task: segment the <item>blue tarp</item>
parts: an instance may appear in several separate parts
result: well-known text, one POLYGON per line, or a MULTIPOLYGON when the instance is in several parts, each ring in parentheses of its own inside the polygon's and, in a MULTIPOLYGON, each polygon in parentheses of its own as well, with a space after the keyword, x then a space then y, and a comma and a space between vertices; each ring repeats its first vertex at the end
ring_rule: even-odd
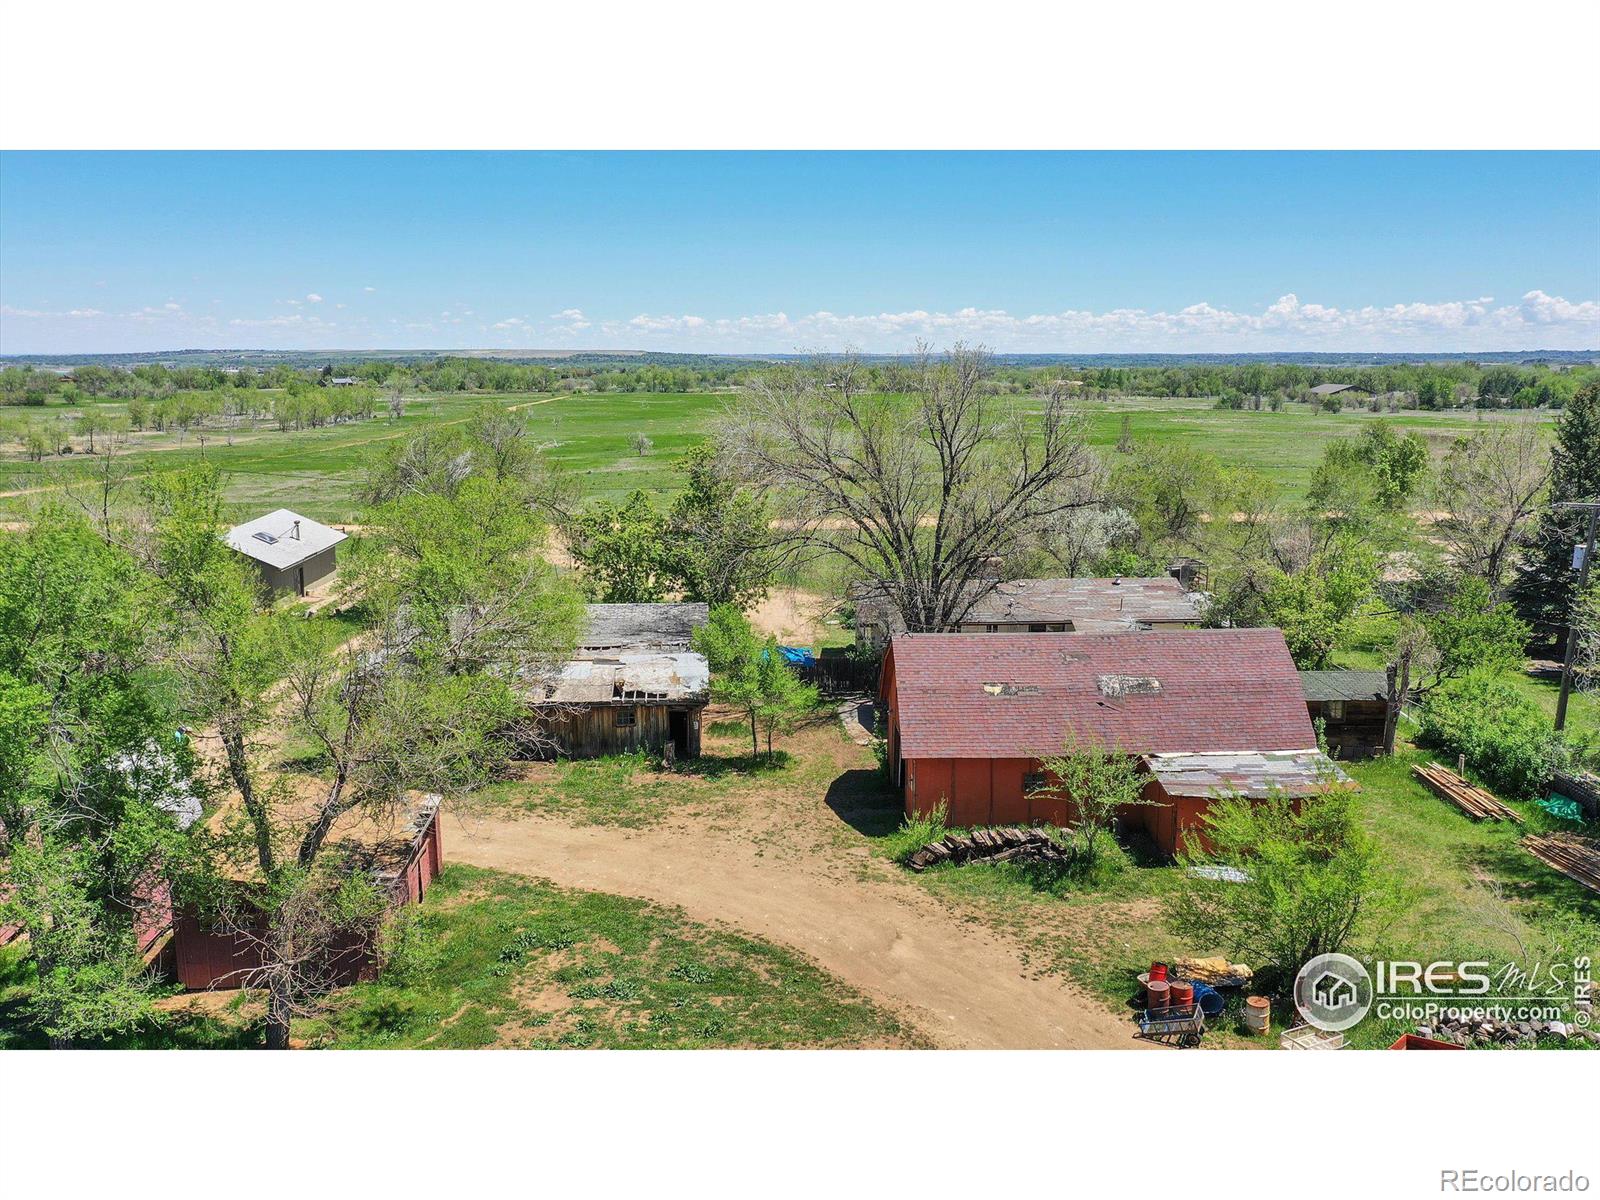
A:
POLYGON ((809 648, 800 647, 778 646, 779 651, 790 664, 801 666, 813 666, 816 662, 815 656, 809 648))

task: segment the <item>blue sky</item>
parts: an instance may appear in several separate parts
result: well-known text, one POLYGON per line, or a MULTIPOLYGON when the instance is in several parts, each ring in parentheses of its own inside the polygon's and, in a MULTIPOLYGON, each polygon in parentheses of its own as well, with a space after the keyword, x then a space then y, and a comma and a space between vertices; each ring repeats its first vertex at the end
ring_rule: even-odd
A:
POLYGON ((0 352, 47 353, 212 348, 554 348, 706 351, 908 350, 917 339, 980 341, 1000 351, 1472 350, 1600 347, 1600 153, 749 154, 341 153, 8 153, 0 156, 0 352))

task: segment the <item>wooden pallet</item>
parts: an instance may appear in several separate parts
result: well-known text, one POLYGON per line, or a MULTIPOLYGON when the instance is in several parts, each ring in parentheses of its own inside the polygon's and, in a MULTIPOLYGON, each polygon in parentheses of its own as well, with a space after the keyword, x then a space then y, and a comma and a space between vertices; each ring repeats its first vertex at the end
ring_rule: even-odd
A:
POLYGON ((1593 891, 1600 892, 1600 840, 1569 833, 1560 833, 1548 836, 1529 835, 1522 838, 1522 845, 1538 858, 1554 869, 1593 891))
POLYGON ((1475 820, 1507 820, 1520 824, 1522 819, 1518 813, 1484 789, 1468 782, 1455 772, 1437 763, 1419 764, 1412 767, 1413 774, 1437 795, 1452 802, 1457 808, 1475 820))

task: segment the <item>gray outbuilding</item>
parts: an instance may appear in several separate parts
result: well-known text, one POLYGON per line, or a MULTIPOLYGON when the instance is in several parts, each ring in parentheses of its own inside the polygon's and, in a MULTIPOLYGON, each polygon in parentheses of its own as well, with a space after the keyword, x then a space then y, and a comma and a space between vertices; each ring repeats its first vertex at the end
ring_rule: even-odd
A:
POLYGON ((347 538, 347 534, 285 509, 280 509, 232 528, 225 536, 231 548, 256 562, 264 586, 275 595, 291 594, 304 596, 331 583, 336 573, 335 547, 347 538))

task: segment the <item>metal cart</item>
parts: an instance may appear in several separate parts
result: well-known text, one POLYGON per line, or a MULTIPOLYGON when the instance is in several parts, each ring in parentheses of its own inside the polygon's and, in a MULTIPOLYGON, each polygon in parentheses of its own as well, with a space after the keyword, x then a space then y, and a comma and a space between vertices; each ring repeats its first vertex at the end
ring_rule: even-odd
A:
POLYGON ((1199 1045, 1204 1032, 1205 1016, 1197 1003, 1154 1010, 1144 1010, 1138 1019, 1139 1036, 1182 1048, 1187 1048, 1199 1045))

